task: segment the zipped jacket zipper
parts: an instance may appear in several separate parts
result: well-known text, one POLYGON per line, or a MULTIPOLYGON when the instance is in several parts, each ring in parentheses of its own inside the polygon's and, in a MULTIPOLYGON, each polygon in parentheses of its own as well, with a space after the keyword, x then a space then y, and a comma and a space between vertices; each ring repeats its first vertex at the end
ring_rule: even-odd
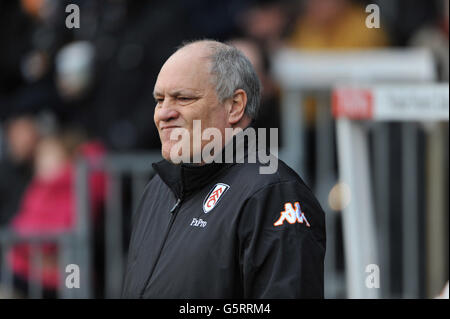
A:
POLYGON ((171 229, 174 222, 177 214, 181 206, 182 199, 178 198, 176 203, 175 204, 169 212, 171 215, 170 219, 169 224, 166 230, 163 241, 159 250, 158 255, 155 261, 150 274, 149 275, 140 293, 139 298, 142 300, 146 289, 155 270, 158 262, 162 253, 162 251, 164 247, 171 229))

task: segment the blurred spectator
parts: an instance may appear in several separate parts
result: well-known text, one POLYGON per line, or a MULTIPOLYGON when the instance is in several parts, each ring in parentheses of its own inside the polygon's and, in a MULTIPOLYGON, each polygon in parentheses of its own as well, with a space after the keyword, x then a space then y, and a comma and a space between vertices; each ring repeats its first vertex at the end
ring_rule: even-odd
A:
POLYGON ((63 99, 71 100, 76 99, 85 94, 87 90, 91 87, 91 83, 93 79, 93 72, 92 67, 94 50, 92 45, 86 41, 74 41, 61 49, 56 56, 56 83, 59 93, 63 99))
POLYGON ((440 0, 425 1, 421 0, 364 0, 365 3, 377 3, 380 7, 380 11, 383 25, 387 25, 389 30, 389 37, 393 45, 402 47, 407 46, 413 33, 422 26, 431 22, 435 19, 438 8, 438 4, 440 0))
MULTIPOLYGON (((383 28, 367 28, 365 24, 367 14, 363 6, 349 0, 325 0, 319 1, 309 0, 305 0, 302 4, 299 17, 298 17, 291 35, 287 39, 287 45, 297 49, 312 50, 361 49, 365 49, 381 47, 388 45, 388 37, 383 28)), ((311 125, 315 120, 315 100, 310 97, 306 97, 305 104, 305 120, 307 125, 311 125)))
MULTIPOLYGON (((270 59, 267 51, 261 43, 248 39, 243 38, 239 39, 233 39, 229 41, 229 43, 244 53, 245 56, 249 59, 256 71, 261 82, 262 86, 261 103, 258 116, 254 124, 255 128, 266 128, 266 145, 269 146, 270 137, 269 132, 270 127, 280 129, 280 93, 276 84, 270 75, 270 59)), ((279 141, 283 141, 279 130, 279 141)))
POLYGON ((192 0, 188 1, 183 1, 182 5, 188 19, 187 22, 189 26, 191 26, 193 34, 196 38, 209 38, 223 41, 231 38, 235 36, 239 33, 238 27, 239 21, 239 14, 247 9, 254 0, 218 0, 214 1, 202 0, 192 0))
POLYGON ((0 114, 4 116, 6 105, 6 97, 23 84, 23 79, 20 70, 21 58, 27 51, 30 39, 29 36, 31 24, 29 19, 21 9, 18 1, 0 1, 0 39, 3 44, 0 53, 0 114))
POLYGON ((202 36, 189 23, 190 15, 186 13, 186 5, 182 0, 168 1, 161 0, 149 1, 78 0, 70 1, 23 0, 13 4, 1 3, 0 18, 3 27, 0 33, 1 40, 10 43, 0 54, 0 121, 19 111, 38 113, 43 110, 53 111, 62 126, 83 128, 91 138, 100 138, 109 149, 125 150, 160 148, 159 139, 153 123, 154 102, 151 89, 156 78, 159 67, 167 56, 184 40, 202 36), (65 27, 65 6, 71 2, 80 6, 81 17, 81 29, 69 29, 65 27), (15 29, 13 34, 10 30, 11 25, 15 29))
POLYGON ((430 49, 434 55, 436 60, 439 80, 444 81, 449 81, 449 0, 444 0, 440 2, 441 5, 438 18, 432 23, 427 24, 419 29, 411 38, 410 43, 413 46, 425 47, 430 49))
POLYGON ((340 49, 363 48, 372 48, 385 46, 389 43, 387 36, 382 28, 367 28, 365 24, 367 14, 363 6, 355 4, 348 0, 324 0, 318 1, 310 0, 306 0, 303 7, 302 13, 299 17, 293 32, 288 41, 290 46, 303 49, 340 49))
POLYGON ((195 37, 191 27, 187 22, 189 18, 181 0, 173 1, 98 1, 77 1, 82 12, 81 27, 74 35, 76 41, 66 46, 59 52, 56 62, 56 77, 58 92, 63 100, 56 108, 56 112, 63 125, 70 125, 84 128, 90 137, 99 138, 108 149, 119 151, 159 148, 160 144, 157 132, 153 122, 154 100, 152 94, 152 89, 160 66, 164 60, 183 40, 195 37), (77 51, 84 58, 76 65, 70 56, 77 51), (92 80, 91 87, 82 81, 92 80), (78 90, 77 94, 71 94, 71 90, 78 90))
POLYGON ((57 96, 52 77, 53 71, 53 59, 59 47, 71 39, 71 33, 64 25, 64 9, 61 2, 34 0, 20 0, 22 1, 0 2, 0 39, 8 44, 0 53, 0 65, 2 72, 0 72, 0 120, 6 119, 17 114, 26 113, 38 113, 42 110, 52 110, 57 102, 57 96))
MULTIPOLYGON (((68 133, 64 135, 44 137, 37 146, 35 162, 35 173, 32 181, 27 189, 18 213, 12 221, 11 226, 14 231, 22 235, 49 234, 56 234, 70 230, 75 226, 74 160, 78 154, 92 161, 100 161, 104 154, 104 149, 102 145, 96 142, 84 143, 80 134, 68 133)), ((28 244, 21 244, 14 247, 10 256, 10 264, 18 282, 19 289, 30 280, 37 280, 42 277, 42 286, 49 292, 56 290, 59 284, 59 276, 56 245, 52 244, 41 245, 43 255, 42 271, 36 279, 36 272, 31 272, 30 263, 30 248, 28 244)), ((102 173, 92 173, 90 177, 90 196, 94 217, 97 217, 105 195, 105 178, 102 173)))
POLYGON ((36 146, 39 139, 39 133, 37 125, 33 117, 23 116, 11 119, 6 126, 6 141, 8 150, 7 155, 0 163, 0 226, 6 226, 12 217, 17 213, 20 201, 22 197, 26 187, 31 179, 32 175, 32 163, 36 146))
MULTIPOLYGON (((383 47, 388 45, 388 37, 382 27, 378 28, 367 28, 365 24, 368 13, 365 12, 364 6, 349 0, 323 0, 319 1, 309 0, 304 0, 300 9, 301 14, 298 17, 292 33, 287 39, 287 45, 296 49, 309 50, 334 50, 357 49, 366 49, 383 47)), ((306 127, 307 142, 308 154, 315 154, 314 148, 316 113, 316 107, 317 99, 313 96, 305 95, 304 106, 304 120, 306 127)), ((308 171, 312 172, 316 172, 315 165, 316 161, 313 156, 308 156, 308 171)))
POLYGON ((291 5, 285 1, 279 1, 268 0, 264 1, 257 1, 237 16, 238 22, 242 30, 244 36, 254 39, 260 43, 271 53, 278 49, 281 45, 286 31, 289 27, 289 23, 291 19, 289 12, 295 12, 295 10, 289 10, 291 5))

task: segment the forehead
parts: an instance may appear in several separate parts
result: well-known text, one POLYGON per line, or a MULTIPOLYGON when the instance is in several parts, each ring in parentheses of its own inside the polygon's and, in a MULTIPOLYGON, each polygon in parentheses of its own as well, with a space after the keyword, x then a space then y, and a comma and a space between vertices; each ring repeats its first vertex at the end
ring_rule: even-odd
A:
POLYGON ((205 91, 213 88, 210 70, 211 64, 206 51, 204 50, 193 48, 186 48, 178 51, 171 56, 165 63, 161 69, 154 88, 155 93, 159 93, 162 94, 166 92, 187 90, 194 91, 205 91))

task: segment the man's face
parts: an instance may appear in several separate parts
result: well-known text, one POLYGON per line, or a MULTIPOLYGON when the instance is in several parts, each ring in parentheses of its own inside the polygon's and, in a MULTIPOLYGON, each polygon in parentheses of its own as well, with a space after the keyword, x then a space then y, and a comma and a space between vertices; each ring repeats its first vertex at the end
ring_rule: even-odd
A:
MULTIPOLYGON (((179 141, 169 139, 173 128, 184 128, 190 133, 190 156, 202 150, 193 150, 193 120, 201 120, 201 130, 213 127, 219 129, 224 137, 225 127, 231 127, 228 122, 227 109, 218 99, 210 71, 210 63, 207 57, 208 53, 207 49, 199 45, 191 45, 180 50, 170 57, 163 66, 158 76, 154 90, 154 95, 157 102, 154 115, 154 120, 159 133, 162 145, 162 156, 169 161, 171 148, 179 141)), ((208 141, 202 141, 202 148, 208 141)))

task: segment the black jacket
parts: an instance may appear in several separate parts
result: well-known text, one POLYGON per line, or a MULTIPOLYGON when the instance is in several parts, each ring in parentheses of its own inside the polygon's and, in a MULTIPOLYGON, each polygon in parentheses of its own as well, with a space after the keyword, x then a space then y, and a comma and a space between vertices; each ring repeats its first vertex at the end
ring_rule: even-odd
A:
POLYGON ((260 163, 214 163, 201 166, 185 165, 173 165, 165 160, 153 165, 157 173, 147 186, 136 215, 131 239, 122 295, 123 298, 323 298, 324 290, 325 223, 323 211, 311 191, 297 174, 280 160, 277 173, 262 176, 259 172, 260 163), (290 215, 280 214, 287 211, 290 215))

